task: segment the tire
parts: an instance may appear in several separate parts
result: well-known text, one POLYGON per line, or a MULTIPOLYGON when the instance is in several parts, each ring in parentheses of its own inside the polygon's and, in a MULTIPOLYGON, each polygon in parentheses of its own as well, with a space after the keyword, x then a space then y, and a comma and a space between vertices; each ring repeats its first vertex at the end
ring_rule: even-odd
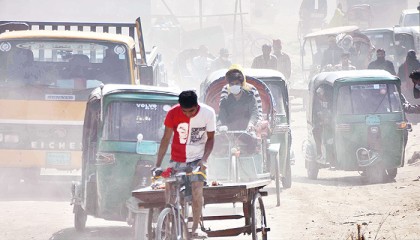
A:
MULTIPOLYGON (((176 225, 174 212, 172 208, 166 207, 168 208, 163 209, 158 218, 155 233, 155 240, 169 240, 176 239, 176 225)), ((185 222, 182 221, 182 223, 181 227, 182 231, 183 239, 187 240, 191 239, 189 237, 188 229, 185 223, 185 222)), ((180 219, 183 219, 182 215, 180 219)))
POLYGON ((154 233, 153 224, 155 219, 154 218, 154 212, 155 214, 154 208, 150 208, 149 210, 148 217, 147 232, 148 240, 153 240, 155 238, 154 233))
POLYGON ((312 180, 316 180, 318 176, 319 170, 318 164, 314 161, 309 161, 308 163, 307 172, 308 178, 312 180))
POLYGON ((76 230, 80 232, 84 231, 86 226, 87 216, 87 215, 84 209, 79 205, 74 205, 74 225, 76 230))
POLYGON ((391 169, 386 169, 386 175, 389 180, 394 180, 396 176, 398 171, 397 172, 397 168, 393 168, 391 169))
POLYGON ((371 184, 379 183, 383 183, 386 177, 386 170, 381 167, 377 165, 376 165, 367 169, 366 172, 368 178, 368 182, 371 184))
POLYGON ((292 182, 291 172, 291 168, 290 161, 287 161, 286 170, 285 176, 281 178, 283 188, 288 189, 286 188, 291 188, 292 182))
POLYGON ((252 216, 251 223, 252 239, 255 240, 267 240, 267 236, 268 234, 267 229, 267 225, 265 211, 263 201, 261 196, 258 192, 254 197, 252 204, 252 210, 251 214, 252 216))

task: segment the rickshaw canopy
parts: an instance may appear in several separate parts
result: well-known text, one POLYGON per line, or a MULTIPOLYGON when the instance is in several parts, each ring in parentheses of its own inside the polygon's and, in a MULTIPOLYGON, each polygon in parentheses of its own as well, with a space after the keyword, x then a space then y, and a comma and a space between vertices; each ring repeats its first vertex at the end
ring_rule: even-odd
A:
MULTIPOLYGON (((269 115, 273 114, 273 106, 275 105, 272 93, 270 89, 260 78, 266 78, 270 77, 278 79, 278 81, 285 83, 285 78, 283 74, 279 72, 273 70, 269 71, 259 69, 260 71, 253 72, 249 70, 244 70, 246 82, 251 84, 256 87, 260 95, 262 102, 263 114, 269 115), (251 75, 249 73, 255 73, 251 75)), ((220 96, 223 88, 227 83, 225 79, 225 74, 228 70, 224 69, 212 73, 201 86, 202 91, 202 100, 207 104, 215 109, 216 113, 220 112, 219 111, 220 96)))

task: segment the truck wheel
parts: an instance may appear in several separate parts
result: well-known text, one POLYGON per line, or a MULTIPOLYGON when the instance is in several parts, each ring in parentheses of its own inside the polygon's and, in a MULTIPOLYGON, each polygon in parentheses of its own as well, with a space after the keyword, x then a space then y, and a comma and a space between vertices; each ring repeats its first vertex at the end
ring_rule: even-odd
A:
POLYGON ((309 179, 316 180, 318 175, 319 169, 318 164, 314 161, 308 161, 307 170, 308 177, 309 179))
POLYGON ((283 188, 285 188, 286 189, 291 187, 292 183, 291 170, 291 166, 290 161, 287 161, 285 176, 284 175, 281 179, 283 188))
POLYGON ((386 174, 388 179, 390 180, 394 180, 397 174, 397 168, 394 168, 390 169, 386 169, 386 174))
POLYGON ((74 215, 75 213, 74 220, 74 225, 76 230, 81 232, 82 231, 86 228, 87 215, 84 209, 79 205, 74 205, 74 215))

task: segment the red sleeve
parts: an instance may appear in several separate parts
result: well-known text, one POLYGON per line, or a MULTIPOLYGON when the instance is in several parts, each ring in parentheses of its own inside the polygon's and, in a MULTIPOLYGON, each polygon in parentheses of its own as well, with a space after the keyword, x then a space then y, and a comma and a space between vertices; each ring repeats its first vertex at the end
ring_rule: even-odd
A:
POLYGON ((172 109, 167 113, 164 123, 164 125, 169 128, 174 128, 174 113, 173 115, 174 109, 172 109))

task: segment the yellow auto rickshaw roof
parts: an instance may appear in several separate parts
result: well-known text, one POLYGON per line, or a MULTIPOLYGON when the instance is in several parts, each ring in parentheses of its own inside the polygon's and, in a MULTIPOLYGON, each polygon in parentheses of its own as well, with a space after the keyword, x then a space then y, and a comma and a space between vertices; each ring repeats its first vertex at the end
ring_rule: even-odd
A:
POLYGON ((25 30, 21 31, 13 31, 7 32, 0 34, 0 40, 13 39, 65 39, 70 40, 74 39, 85 40, 93 40, 114 42, 118 42, 126 45, 130 48, 134 48, 136 42, 130 37, 125 35, 119 34, 106 33, 94 32, 70 31, 66 30, 25 30))
POLYGON ((341 27, 327 28, 322 30, 307 34, 304 39, 308 38, 320 36, 336 35, 341 33, 345 33, 352 32, 360 29, 356 26, 343 26, 341 27))
POLYGON ((94 98, 98 98, 98 99, 105 95, 116 93, 128 92, 139 93, 149 93, 164 94, 169 95, 178 96, 180 92, 181 92, 179 88, 175 87, 165 87, 157 86, 141 85, 119 84, 105 84, 102 89, 102 93, 101 91, 101 87, 97 87, 97 88, 93 90, 89 98, 89 99, 94 98))

